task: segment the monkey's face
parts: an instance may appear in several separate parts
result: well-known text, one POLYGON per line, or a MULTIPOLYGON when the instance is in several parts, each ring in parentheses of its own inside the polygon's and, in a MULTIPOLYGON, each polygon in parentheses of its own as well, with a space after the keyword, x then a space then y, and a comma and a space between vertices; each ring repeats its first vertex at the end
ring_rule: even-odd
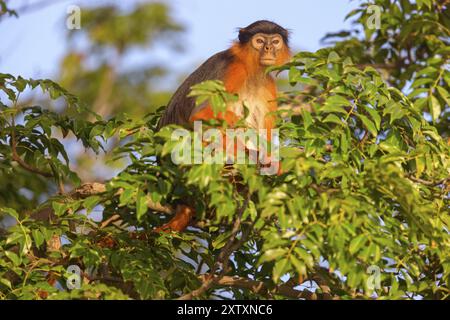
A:
POLYGON ((278 56, 284 47, 285 45, 282 36, 278 34, 272 34, 256 33, 251 39, 251 44, 254 49, 258 51, 260 64, 263 66, 272 66, 276 64, 278 56))

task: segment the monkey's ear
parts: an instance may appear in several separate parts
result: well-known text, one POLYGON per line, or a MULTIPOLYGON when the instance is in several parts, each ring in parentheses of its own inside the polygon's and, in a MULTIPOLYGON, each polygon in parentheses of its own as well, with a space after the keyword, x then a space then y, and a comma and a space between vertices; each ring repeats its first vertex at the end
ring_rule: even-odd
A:
POLYGON ((239 28, 239 33, 238 38, 241 43, 247 43, 245 42, 249 41, 249 34, 246 28, 239 28))

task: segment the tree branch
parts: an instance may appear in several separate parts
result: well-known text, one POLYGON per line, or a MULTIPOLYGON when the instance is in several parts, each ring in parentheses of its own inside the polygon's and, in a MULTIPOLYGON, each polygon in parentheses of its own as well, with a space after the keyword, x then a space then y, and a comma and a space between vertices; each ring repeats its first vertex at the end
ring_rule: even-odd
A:
MULTIPOLYGON (((76 199, 83 199, 88 197, 94 195, 100 194, 106 192, 106 185, 102 183, 92 182, 94 183, 85 183, 79 187, 75 189, 70 193, 69 192, 69 197, 76 199)), ((172 206, 168 205, 162 205, 158 202, 153 202, 150 198, 147 201, 147 207, 152 210, 155 211, 168 214, 174 214, 175 210, 172 206)), ((120 195, 123 191, 121 188, 115 195, 120 195)))
POLYGON ((242 216, 244 212, 248 205, 248 197, 244 202, 238 213, 237 217, 233 225, 231 235, 227 242, 220 252, 214 265, 210 272, 202 278, 202 285, 197 289, 178 298, 178 300, 190 300, 197 297, 201 295, 209 289, 219 280, 224 276, 228 269, 228 265, 229 259, 232 253, 236 250, 246 241, 252 227, 250 227, 247 231, 242 233, 242 236, 240 240, 235 241, 238 233, 240 229, 242 216), (219 276, 216 275, 216 272, 220 267, 222 265, 222 270, 219 276))
POLYGON ((446 178, 436 181, 429 181, 414 177, 414 176, 410 174, 411 175, 407 175, 407 178, 414 182, 422 184, 428 186, 436 186, 441 184, 445 184, 446 182, 450 181, 450 178, 446 178))
MULTIPOLYGON (((281 284, 270 290, 267 287, 264 282, 241 277, 221 276, 213 276, 213 284, 217 286, 238 288, 245 289, 249 290, 256 294, 260 294, 265 295, 270 294, 275 295, 279 295, 294 299, 318 300, 325 299, 330 299, 330 295, 323 293, 318 293, 312 292, 306 289, 302 290, 302 291, 294 289, 295 285, 294 286, 287 284, 281 284)), ((203 275, 198 278, 204 282, 206 282, 208 275, 203 275)))
MULTIPOLYGON (((66 193, 66 197, 71 198, 77 200, 86 198, 90 196, 101 194, 106 192, 106 185, 102 183, 94 182, 92 183, 83 183, 80 187, 76 188, 67 194, 66 193)), ((168 214, 174 214, 175 212, 173 207, 169 205, 163 205, 154 202, 149 198, 147 201, 147 207, 152 210, 155 211, 168 214)), ((31 217, 36 220, 46 221, 50 219, 53 213, 52 208, 47 207, 35 212, 31 214, 31 217)), ((115 195, 119 195, 124 191, 120 190, 115 195)))

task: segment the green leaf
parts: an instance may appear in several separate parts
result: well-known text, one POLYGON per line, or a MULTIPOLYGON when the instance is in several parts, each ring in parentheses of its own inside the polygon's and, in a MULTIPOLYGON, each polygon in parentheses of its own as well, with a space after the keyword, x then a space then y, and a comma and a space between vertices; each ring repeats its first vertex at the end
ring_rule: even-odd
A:
POLYGON ((26 87, 27 83, 27 81, 20 76, 19 76, 15 82, 14 81, 14 85, 19 92, 23 92, 26 87))
POLYGON ((19 256, 15 253, 11 251, 4 251, 5 255, 12 261, 15 266, 19 266, 21 264, 21 260, 19 256))
POLYGON ((44 242, 45 241, 44 236, 38 229, 32 229, 32 235, 36 246, 39 248, 44 242))
POLYGON ((357 115, 361 120, 370 133, 375 137, 378 135, 378 132, 374 123, 369 119, 365 116, 360 114, 357 114, 357 115))
POLYGON ((53 201, 52 203, 52 207, 55 213, 55 215, 60 216, 62 216, 65 212, 67 208, 66 204, 53 201))
POLYGON ((313 120, 310 112, 304 109, 303 108, 301 112, 303 117, 304 122, 304 126, 305 130, 309 130, 308 129, 313 122, 313 120))
POLYGON ((381 121, 381 117, 378 112, 378 111, 365 105, 364 106, 365 110, 369 113, 371 117, 375 124, 376 129, 379 130, 380 130, 381 121))
POLYGON ((420 78, 416 80, 415 80, 411 86, 413 88, 414 88, 427 84, 431 83, 435 80, 428 78, 420 78))
POLYGON ((318 84, 317 80, 311 78, 305 77, 296 77, 295 80, 294 84, 297 83, 301 83, 308 86, 317 86, 318 84))
POLYGON ((329 114, 323 121, 324 123, 328 123, 329 122, 337 124, 341 126, 344 126, 345 124, 339 117, 334 114, 329 114))
POLYGON ((363 246, 364 246, 368 239, 367 235, 363 234, 361 234, 351 240, 349 247, 349 252, 352 254, 354 254, 361 250, 363 246))
POLYGON ((328 56, 327 63, 336 63, 340 61, 340 57, 335 51, 331 51, 329 55, 328 56))
POLYGON ((400 146, 393 145, 392 142, 388 142, 384 141, 379 143, 379 148, 389 153, 400 153, 401 151, 399 147, 400 146))
POLYGON ((438 92, 441 97, 445 102, 448 105, 446 106, 450 106, 450 95, 448 91, 444 88, 440 86, 437 86, 436 88, 438 92))
POLYGON ((276 262, 273 271, 273 278, 274 282, 277 282, 281 276, 283 276, 287 271, 288 263, 288 259, 284 258, 276 262))
POLYGON ((293 66, 289 69, 288 80, 291 85, 295 85, 297 82, 300 77, 301 79, 302 72, 298 69, 295 67, 293 66))
POLYGON ((320 108, 320 112, 326 113, 330 113, 333 112, 338 113, 347 114, 347 112, 345 108, 341 106, 333 105, 329 104, 325 104, 324 106, 320 108))
POLYGON ((346 155, 349 149, 349 140, 347 136, 347 134, 346 132, 342 134, 340 138, 340 147, 343 154, 346 155))
POLYGON ((225 245, 227 241, 230 236, 231 232, 227 232, 223 233, 218 236, 213 240, 212 245, 215 250, 217 250, 221 248, 225 245))
POLYGON ((431 75, 438 72, 438 69, 432 66, 429 66, 424 68, 418 72, 417 71, 416 77, 420 77, 424 75, 431 75))
POLYGON ((299 274, 302 275, 306 275, 307 273, 306 267, 304 263, 303 263, 299 260, 293 255, 291 255, 290 258, 290 260, 292 264, 296 269, 299 274))
POLYGON ((275 260, 284 255, 288 252, 287 251, 285 248, 278 248, 274 249, 270 249, 265 251, 261 257, 259 262, 260 264, 266 262, 275 260))
POLYGON ((309 268, 312 268, 314 264, 314 260, 312 255, 304 249, 300 247, 296 247, 294 250, 296 254, 300 257, 309 268))
POLYGON ((19 220, 19 216, 18 212, 14 209, 13 208, 9 208, 3 207, 5 208, 0 208, 0 211, 4 212, 9 215, 13 217, 17 220, 19 220))
POLYGON ((350 101, 346 98, 340 95, 335 95, 328 97, 325 103, 327 105, 338 106, 351 106, 351 105, 350 101))
POLYGON ((12 289, 12 285, 10 281, 8 279, 4 278, 0 278, 0 283, 4 284, 4 285, 10 289, 12 289))
POLYGON ((83 201, 83 204, 86 209, 89 214, 99 202, 100 201, 100 197, 98 196, 91 196, 87 198, 83 201))
POLYGON ((433 121, 434 122, 438 119, 441 113, 441 108, 440 104, 438 100, 435 96, 431 95, 428 99, 428 104, 433 121))
POLYGON ((140 221, 143 219, 142 218, 147 211, 147 198, 145 194, 140 189, 137 194, 136 205, 136 213, 138 221, 140 221))
POLYGON ((119 201, 120 200, 119 206, 125 206, 130 203, 130 201, 134 195, 135 193, 135 189, 127 188, 128 189, 124 189, 124 190, 120 195, 119 201))

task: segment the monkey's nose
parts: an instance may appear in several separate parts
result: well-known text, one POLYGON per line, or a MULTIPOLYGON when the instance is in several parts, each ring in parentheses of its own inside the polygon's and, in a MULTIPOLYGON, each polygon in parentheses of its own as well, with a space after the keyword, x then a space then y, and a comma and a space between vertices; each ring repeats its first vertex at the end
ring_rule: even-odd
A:
POLYGON ((265 46, 265 51, 270 51, 270 46, 265 46))

